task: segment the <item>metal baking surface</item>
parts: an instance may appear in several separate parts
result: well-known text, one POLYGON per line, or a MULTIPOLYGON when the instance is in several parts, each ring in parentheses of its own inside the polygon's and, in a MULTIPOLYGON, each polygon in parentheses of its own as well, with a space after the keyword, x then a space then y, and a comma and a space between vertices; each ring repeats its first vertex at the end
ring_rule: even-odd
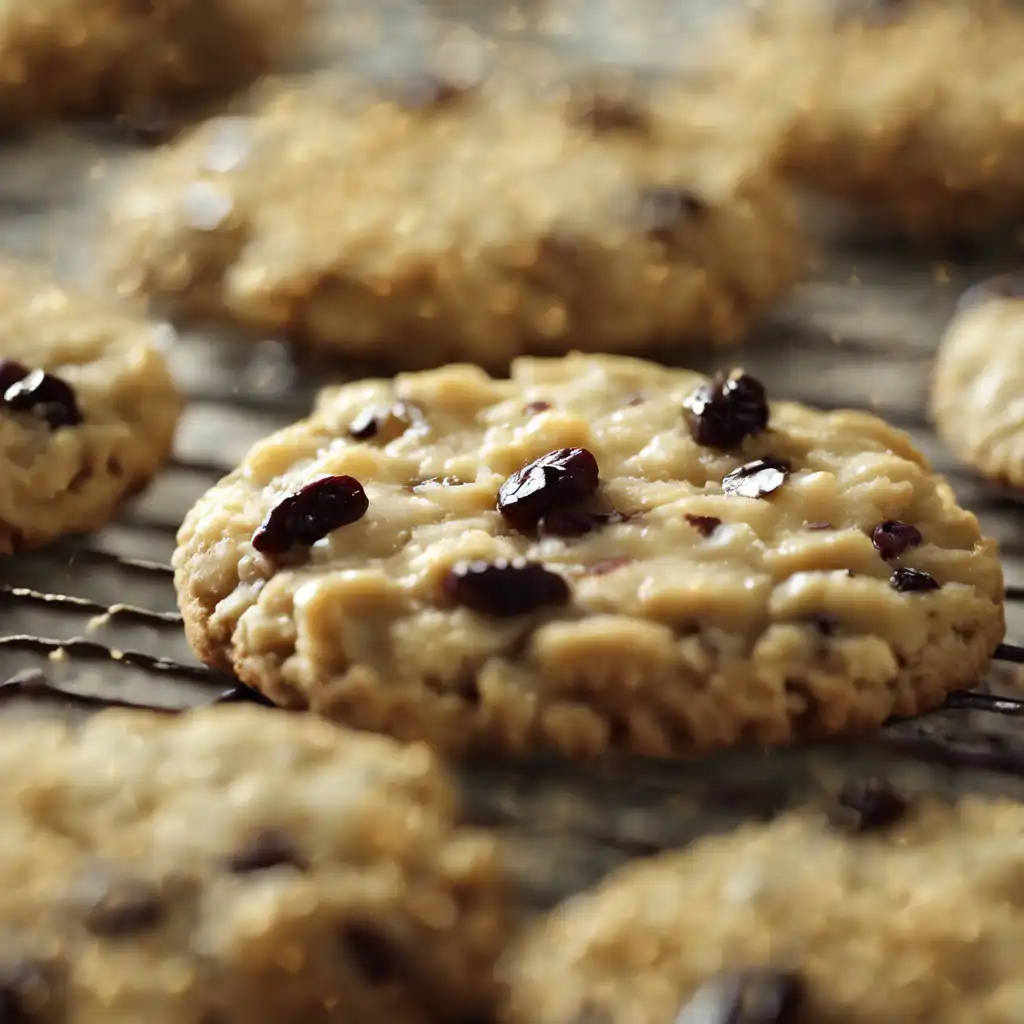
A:
MULTIPOLYGON (((679 352, 678 360, 704 368, 743 364, 766 382, 772 395, 821 405, 869 408, 908 430, 1003 546, 1009 589, 1009 642, 979 695, 957 697, 948 709, 848 742, 780 751, 744 750, 682 765, 615 759, 593 764, 487 762, 461 768, 466 818, 497 828, 507 839, 509 857, 531 905, 541 906, 593 882, 617 864, 817 797, 847 777, 885 772, 912 789, 998 792, 1024 798, 1024 745, 1014 721, 1024 710, 1011 696, 1024 680, 1013 640, 1024 641, 1024 546, 1021 511, 1014 496, 989 488, 953 464, 926 424, 924 413, 931 356, 959 293, 966 285, 1014 265, 1014 246, 960 258, 912 252, 885 238, 851 230, 845 218, 819 210, 813 214, 823 240, 820 267, 741 350, 722 353, 679 352)), ((82 717, 109 703, 162 707, 170 712, 209 703, 232 688, 232 680, 198 666, 183 637, 168 565, 177 526, 196 497, 237 462, 256 439, 306 413, 318 386, 345 377, 344 369, 302 369, 278 339, 242 340, 222 335, 168 332, 168 353, 189 401, 172 463, 151 488, 100 534, 3 563, 0 572, 0 678, 0 715, 82 717)), ((132 151, 109 127, 92 125, 7 142, 0 150, 0 246, 9 253, 49 260, 63 276, 76 277, 89 262, 97 195, 132 151)), ((693 28, 714 4, 632 0, 633 15, 643 7, 648 33, 620 33, 613 0, 583 5, 560 22, 550 4, 510 7, 437 1, 444 13, 490 33, 540 31, 577 53, 645 68, 669 59, 698 37, 693 28)), ((387 3, 380 7, 400 30, 376 24, 375 45, 341 33, 360 57, 404 66, 421 60, 438 28, 418 5, 387 3)))

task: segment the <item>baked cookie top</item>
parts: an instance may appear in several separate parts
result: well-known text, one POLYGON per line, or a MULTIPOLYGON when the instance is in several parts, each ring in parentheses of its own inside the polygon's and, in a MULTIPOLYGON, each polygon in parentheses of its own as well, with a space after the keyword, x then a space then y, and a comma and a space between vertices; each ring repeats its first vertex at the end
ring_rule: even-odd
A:
POLYGON ((753 4, 737 36, 730 35, 722 51, 729 78, 745 80, 752 105, 789 109, 790 124, 782 156, 787 168, 813 185, 864 204, 916 233, 962 232, 999 226, 1002 218, 1022 212, 1024 149, 1024 63, 1020 59, 1019 40, 1024 34, 1024 8, 1014 0, 783 0, 753 4))
POLYGON ((505 959, 504 972, 511 989, 505 1024, 569 1024, 592 1019, 613 1024, 709 1024, 715 1022, 880 1024, 895 1021, 911 1024, 1011 1024, 1022 1016, 1019 951, 1024 938, 1024 914, 1020 886, 1020 854, 1024 809, 1017 803, 972 798, 952 807, 925 800, 901 813, 899 797, 882 787, 842 797, 849 815, 838 826, 816 811, 789 815, 768 825, 753 825, 620 870, 596 890, 561 905, 505 959))
POLYGON ((194 1023, 259 1024, 395 1021, 419 1024, 480 1007, 504 934, 503 890, 492 841, 453 825, 453 791, 427 749, 343 731, 317 719, 248 707, 210 709, 175 717, 136 712, 103 712, 78 729, 36 721, 3 728, 0 815, 4 837, 0 868, 8 882, 0 899, 0 1003, 8 1020, 83 1024, 194 1023))
POLYGON ((1024 486, 1024 275, 1005 275, 977 284, 964 294, 958 312, 947 329, 936 358, 932 396, 932 414, 941 437, 957 455, 986 476, 1013 486, 1024 486))
POLYGON ((0 554, 48 543, 61 535, 97 529, 110 519, 123 498, 147 484, 169 454, 182 403, 162 354, 153 327, 93 298, 60 287, 36 269, 0 261, 0 554))
POLYGON ((0 5, 0 122, 27 122, 61 116, 126 114, 149 117, 169 104, 194 102, 248 83, 283 63, 297 49, 319 0, 129 0, 5 0, 0 5))
POLYGON ((190 642, 207 662, 228 667, 279 703, 313 708, 357 725, 426 738, 443 747, 555 748, 586 756, 613 747, 651 755, 686 753, 747 741, 767 744, 878 725, 891 714, 913 714, 978 681, 1003 632, 1001 571, 994 547, 904 434, 865 412, 824 412, 766 400, 761 384, 739 371, 715 379, 626 358, 573 355, 559 360, 518 359, 506 381, 467 365, 345 385, 324 391, 312 416, 254 446, 240 467, 202 497, 183 523, 173 565, 190 642))
POLYGON ((768 122, 751 130, 735 125, 734 108, 709 91, 683 85, 577 79, 556 60, 514 52, 488 68, 458 69, 385 85, 347 76, 326 75, 303 87, 271 87, 249 115, 214 119, 166 150, 150 156, 116 191, 110 226, 112 275, 121 292, 152 296, 174 308, 285 332, 307 343, 400 366, 423 368, 462 358, 497 368, 524 351, 559 354, 570 348, 633 349, 668 341, 732 341, 795 279, 801 263, 791 200, 765 168, 778 137, 768 122))

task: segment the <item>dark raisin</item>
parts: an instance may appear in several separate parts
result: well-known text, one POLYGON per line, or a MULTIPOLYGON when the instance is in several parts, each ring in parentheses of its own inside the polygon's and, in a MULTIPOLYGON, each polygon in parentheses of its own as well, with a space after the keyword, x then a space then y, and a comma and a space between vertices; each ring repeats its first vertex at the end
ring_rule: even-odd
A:
POLYGON ((684 417, 695 441, 700 445, 722 449, 731 449, 740 446, 745 438, 762 433, 768 426, 770 412, 764 385, 741 370, 734 370, 727 374, 720 373, 688 397, 683 404, 684 417))
POLYGON ((783 484, 792 467, 788 461, 771 457, 766 457, 746 464, 731 472, 723 479, 722 486, 725 494, 750 498, 762 498, 778 490, 783 484))
POLYGON ((528 415, 534 415, 549 410, 551 407, 551 403, 541 400, 528 403, 524 408, 523 412, 528 415))
POLYGON ((352 422, 349 427, 349 434, 353 439, 362 441, 372 438, 378 432, 378 411, 372 408, 363 411, 352 422))
POLYGON ((356 440, 363 441, 374 439, 385 444, 400 436, 414 424, 423 422, 423 410, 412 402, 397 402, 391 406, 371 406, 358 415, 349 426, 349 436, 356 440))
POLYGON ((1001 275, 984 280, 973 285, 964 291, 960 297, 957 305, 960 310, 994 299, 1003 298, 1024 299, 1024 273, 1001 275))
POLYGON ((922 543, 922 533, 915 527, 897 520, 887 520, 878 525, 874 530, 872 536, 872 542, 881 555, 883 559, 888 560, 897 558, 910 548, 916 547, 922 543))
POLYGON ((595 455, 583 448, 564 448, 550 452, 528 464, 509 477, 499 489, 497 507, 508 523, 516 529, 525 532, 533 530, 541 519, 555 512, 562 511, 592 495, 597 489, 599 481, 599 468, 595 455))
POLYGON ((284 833, 274 829, 267 829, 259 832, 229 858, 226 865, 229 872, 236 874, 245 874, 280 867, 291 867, 303 871, 308 869, 308 863, 284 833))
POLYGON ((710 537, 721 524, 722 520, 719 517, 699 515, 687 514, 684 517, 687 523, 694 527, 703 537, 710 537))
POLYGON ((529 613, 544 607, 566 604, 571 598, 570 589, 564 578, 538 563, 517 559, 511 561, 501 560, 489 563, 480 561, 456 564, 447 574, 444 581, 444 589, 449 598, 456 603, 483 614, 499 617, 512 617, 529 613))
POLYGON ((836 798, 834 807, 830 808, 829 819, 834 826, 848 832, 861 833, 886 829, 904 820, 910 808, 910 803, 906 796, 885 779, 873 779, 868 781, 854 780, 848 781, 842 788, 836 798))
POLYGON ((18 960, 0 964, 0 1024, 29 1024, 34 1020, 49 1019, 52 1012, 53 988, 47 969, 42 965, 30 960, 18 960))
POLYGON ((766 969, 754 969, 740 972, 720 974, 701 986, 677 1016, 675 1024, 796 1024, 803 1000, 801 980, 793 973, 766 969))
POLYGON ((541 519, 537 525, 538 536, 549 536, 567 538, 571 538, 583 536, 593 531, 598 524, 597 520, 593 517, 585 514, 569 512, 555 512, 541 519))
POLYGON ((581 105, 578 115, 580 121, 597 133, 623 132, 645 134, 650 130, 651 125, 649 111, 636 101, 624 96, 616 97, 598 94, 593 96, 586 104, 581 105))
POLYGON ((282 500, 266 517, 251 539, 253 547, 261 553, 280 556, 296 546, 309 546, 338 528, 354 523, 364 516, 368 508, 368 499, 361 484, 351 476, 327 476, 311 482, 282 500))
POLYGON ((592 575, 604 575, 616 571, 634 562, 633 556, 621 555, 602 560, 590 566, 587 572, 592 575))
POLYGON ((10 387, 24 379, 30 372, 29 368, 14 360, 8 359, 0 359, 0 401, 5 396, 6 392, 10 387))
POLYGON ((393 942, 370 925, 352 922, 346 925, 342 934, 342 940, 346 953, 352 960, 361 976, 371 985, 382 985, 400 979, 404 973, 404 958, 393 942))
POLYGON ((85 874, 78 880, 73 890, 73 902, 82 910, 84 927, 94 935, 112 938, 139 934, 157 927, 165 917, 166 907, 158 887, 147 880, 119 873, 116 869, 96 867, 85 874))
POLYGON ((940 584, 930 575, 922 571, 902 567, 894 570, 890 578, 890 585, 897 591, 902 593, 934 591, 940 589, 940 584))
POLYGON ((691 191, 666 187, 653 187, 642 192, 640 199, 640 216, 642 228, 648 236, 665 244, 673 243, 680 228, 702 217, 707 211, 707 205, 704 200, 691 191))
POLYGON ((53 430, 81 424, 82 418, 73 389, 64 381, 41 370, 34 370, 9 386, 3 394, 3 404, 13 411, 31 413, 48 424, 53 430))

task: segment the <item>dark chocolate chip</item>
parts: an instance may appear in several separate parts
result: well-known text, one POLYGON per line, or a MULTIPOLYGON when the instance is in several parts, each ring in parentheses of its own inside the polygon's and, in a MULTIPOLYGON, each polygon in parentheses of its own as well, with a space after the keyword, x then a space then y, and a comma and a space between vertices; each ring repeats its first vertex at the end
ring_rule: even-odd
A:
POLYGON ((739 972, 720 974, 701 986, 677 1016, 675 1024, 796 1024, 802 1005, 802 983, 794 973, 764 969, 753 969, 739 972))
POLYGON ((595 456, 585 448, 564 448, 550 452, 528 464, 509 477, 499 489, 497 508, 509 524, 522 532, 532 531, 542 519, 556 512, 561 512, 592 495, 597 489, 599 481, 599 468, 595 456))
POLYGON ((275 829, 265 829, 252 836, 249 841, 229 858, 226 865, 229 872, 236 874, 246 874, 279 867, 289 867, 304 871, 308 869, 308 862, 299 852, 285 833, 275 829))
POLYGON ((930 574, 914 569, 901 567, 894 570, 890 578, 890 585, 897 591, 903 593, 936 591, 940 589, 940 585, 930 574))
POLYGON ((708 208, 704 200, 691 191, 666 187, 653 187, 642 192, 640 199, 640 217, 642 228, 648 236, 665 244, 674 243, 679 228, 692 223, 705 215, 708 208))
POLYGON ((345 951, 352 960, 359 974, 371 985, 383 985, 400 979, 405 973, 405 959, 396 947, 394 942, 369 924, 353 922, 346 925, 342 934, 342 940, 345 951))
POLYGON ((590 575, 604 575, 615 571, 628 565, 632 564, 635 560, 632 556, 622 555, 605 559, 591 565, 587 571, 590 575))
POLYGON ((327 476, 311 482, 282 500, 267 516, 252 537, 253 547, 261 553, 280 556, 296 546, 310 546, 334 530, 358 521, 366 514, 369 502, 361 484, 351 476, 327 476))
POLYGON ((50 1020, 52 1012, 51 1004, 54 996, 52 980, 45 965, 26 959, 0 963, 0 1024, 27 1024, 39 1020, 50 1020))
POLYGON ((1024 299, 1024 273, 1015 273, 996 276, 974 284, 965 290, 958 300, 957 307, 960 310, 988 301, 1001 298, 1024 299))
POLYGON ((65 381, 41 370, 33 370, 9 386, 3 393, 3 405, 14 412, 28 412, 39 418, 53 430, 81 424, 82 418, 74 391, 65 381))
POLYGON ((30 372, 29 368, 14 360, 8 359, 0 359, 0 401, 8 389, 25 378, 30 372))
POLYGON ((568 584, 562 576, 547 569, 541 564, 520 559, 509 561, 459 563, 450 569, 444 580, 444 591, 453 602, 480 613, 497 617, 513 617, 529 613, 544 607, 566 604, 570 600, 571 594, 568 584))
POLYGON ((157 927, 165 917, 166 907, 158 887, 150 881, 103 867, 96 867, 80 877, 73 888, 72 901, 81 909, 84 926, 92 934, 108 938, 117 938, 147 932, 157 927))
POLYGON ((770 412, 765 388, 759 381, 741 370, 734 370, 727 374, 719 373, 685 399, 683 406, 684 417, 695 441, 701 445, 725 450, 737 447, 748 437, 762 433, 768 427, 770 412))
POLYGON ((903 820, 909 811, 910 802, 893 784, 884 779, 847 781, 837 796, 834 807, 830 809, 829 817, 833 826, 855 834, 887 829, 903 820))
POLYGON ((791 469, 789 461, 770 457, 766 457, 746 464, 731 472, 723 480, 722 485, 725 495, 752 498, 762 498, 778 490, 783 484, 791 469))
POLYGON ((873 531, 872 540, 874 546, 885 560, 889 560, 897 558, 910 548, 919 546, 923 540, 921 532, 914 526, 895 520, 887 520, 878 525, 873 531))
POLYGON ((694 527, 703 537, 710 537, 721 524, 722 520, 718 517, 701 515, 687 514, 684 517, 687 523, 694 527))

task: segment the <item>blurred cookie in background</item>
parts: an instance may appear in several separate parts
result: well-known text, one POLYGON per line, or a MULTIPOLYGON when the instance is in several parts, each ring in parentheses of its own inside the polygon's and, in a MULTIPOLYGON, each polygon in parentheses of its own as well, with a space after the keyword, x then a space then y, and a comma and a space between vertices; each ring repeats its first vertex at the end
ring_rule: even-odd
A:
POLYGON ((371 78, 331 72, 309 82, 268 85, 248 115, 213 119, 165 150, 146 158, 115 190, 108 240, 113 281, 121 294, 145 296, 173 314, 235 322, 258 333, 277 332, 318 349, 398 367, 420 368, 460 359, 499 369, 522 352, 631 351, 684 344, 731 344, 795 282, 803 266, 801 238, 790 197, 770 170, 779 136, 771 122, 737 128, 734 108, 706 86, 581 71, 556 56, 521 47, 496 52, 467 33, 452 38, 418 68, 381 69, 371 78))
POLYGON ((879 219, 913 235, 967 237, 1003 227, 1007 219, 1024 218, 1024 60, 1020 59, 1024 30, 1024 6, 1005 0, 777 0, 749 4, 745 15, 723 39, 724 72, 750 94, 750 117, 761 107, 789 120, 782 164, 798 181, 872 211, 879 219))

